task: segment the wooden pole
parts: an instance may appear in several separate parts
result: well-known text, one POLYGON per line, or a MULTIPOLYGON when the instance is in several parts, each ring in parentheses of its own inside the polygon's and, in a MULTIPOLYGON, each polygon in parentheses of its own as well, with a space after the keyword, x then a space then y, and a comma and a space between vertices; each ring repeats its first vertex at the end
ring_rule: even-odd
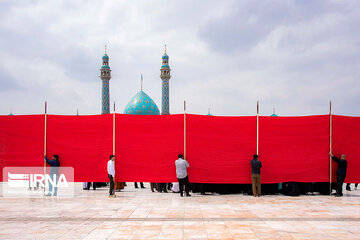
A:
POLYGON ((186 159, 186 102, 184 99, 184 159, 186 159))
MULTIPOLYGON (((330 99, 330 104, 329 119, 330 123, 329 130, 329 148, 331 154, 332 152, 332 103, 330 99)), ((332 195, 332 189, 331 184, 332 186, 332 158, 333 157, 329 156, 329 183, 330 195, 332 195)))
MULTIPOLYGON (((47 154, 47 103, 45 100, 45 106, 44 123, 44 156, 47 154)), ((46 174, 46 162, 45 158, 43 156, 44 166, 44 177, 46 174)), ((44 196, 45 194, 45 186, 44 188, 44 196)))
POLYGON ((114 102, 114 106, 113 121, 113 155, 115 155, 115 133, 116 123, 115 125, 116 121, 116 113, 115 104, 115 100, 114 102))
MULTIPOLYGON (((115 100, 114 102, 114 106, 113 121, 113 155, 115 155, 115 145, 116 141, 115 138, 116 140, 115 136, 116 132, 115 133, 116 123, 116 115, 115 100)), ((114 165, 114 169, 116 164, 116 160, 115 158, 114 165)), ((115 175, 114 178, 114 185, 116 181, 115 180, 115 175)))
POLYGON ((257 144, 256 142, 257 146, 256 153, 258 156, 259 152, 259 101, 257 101, 257 116, 256 114, 257 118, 257 134, 256 138, 257 144))

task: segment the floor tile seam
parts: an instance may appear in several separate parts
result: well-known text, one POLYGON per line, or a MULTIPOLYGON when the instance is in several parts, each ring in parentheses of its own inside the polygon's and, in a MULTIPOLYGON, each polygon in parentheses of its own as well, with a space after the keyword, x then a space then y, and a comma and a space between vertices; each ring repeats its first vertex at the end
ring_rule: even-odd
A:
POLYGON ((135 239, 134 238, 141 228, 142 224, 143 226, 144 221, 142 221, 141 225, 140 225, 133 235, 131 239, 135 239))
POLYGON ((112 236, 110 235, 113 235, 115 231, 119 229, 122 224, 119 224, 112 232, 106 239, 108 239, 112 236))
POLYGON ((90 235, 90 234, 96 230, 99 224, 97 225, 95 225, 93 229, 83 238, 85 238, 90 235))

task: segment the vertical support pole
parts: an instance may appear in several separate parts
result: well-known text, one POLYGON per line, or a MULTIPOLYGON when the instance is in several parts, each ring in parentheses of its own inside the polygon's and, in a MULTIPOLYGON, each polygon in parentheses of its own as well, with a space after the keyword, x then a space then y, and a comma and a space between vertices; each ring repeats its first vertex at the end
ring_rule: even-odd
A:
MULTIPOLYGON (((330 104, 329 119, 330 123, 329 130, 329 148, 331 154, 332 152, 332 103, 330 99, 330 104)), ((329 183, 330 195, 332 195, 332 186, 331 188, 332 182, 332 158, 333 157, 329 156, 329 183)))
MULTIPOLYGON (((116 137, 115 134, 117 133, 115 132, 116 126, 116 115, 115 100, 114 102, 114 106, 113 121, 113 153, 111 154, 115 155, 115 147, 116 139, 115 141, 116 137)), ((116 165, 116 159, 114 162, 114 169, 116 165)), ((114 182, 115 184, 115 179, 116 173, 115 171, 114 182)))
POLYGON ((186 102, 184 99, 184 159, 186 159, 186 102))
MULTIPOLYGON (((47 103, 45 100, 45 106, 44 123, 44 156, 47 154, 47 103)), ((46 173, 46 162, 45 158, 43 156, 44 166, 44 177, 46 173)), ((44 196, 45 194, 45 190, 46 190, 44 186, 44 196)))
POLYGON ((115 121, 116 117, 116 113, 115 102, 114 100, 114 106, 113 121, 113 155, 115 155, 115 135, 116 123, 116 119, 115 121))
POLYGON ((257 121, 257 130, 256 143, 257 141, 256 153, 258 156, 259 152, 259 101, 257 101, 257 116, 256 114, 257 118, 256 117, 257 121))

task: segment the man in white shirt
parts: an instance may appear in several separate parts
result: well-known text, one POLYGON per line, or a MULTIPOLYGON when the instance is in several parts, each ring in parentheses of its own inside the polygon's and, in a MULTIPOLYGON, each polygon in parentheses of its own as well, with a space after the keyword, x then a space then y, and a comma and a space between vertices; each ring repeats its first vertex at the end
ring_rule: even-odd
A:
POLYGON ((189 168, 189 163, 185 160, 183 159, 183 155, 181 154, 178 155, 179 159, 175 161, 176 171, 176 173, 179 183, 180 196, 183 197, 183 192, 184 186, 185 184, 185 188, 186 196, 191 196, 189 193, 189 181, 187 171, 188 166, 189 168))
POLYGON ((115 159, 115 155, 110 155, 110 159, 107 164, 107 169, 108 175, 110 182, 109 198, 110 197, 116 197, 115 193, 114 192, 114 184, 115 170, 114 163, 115 159))

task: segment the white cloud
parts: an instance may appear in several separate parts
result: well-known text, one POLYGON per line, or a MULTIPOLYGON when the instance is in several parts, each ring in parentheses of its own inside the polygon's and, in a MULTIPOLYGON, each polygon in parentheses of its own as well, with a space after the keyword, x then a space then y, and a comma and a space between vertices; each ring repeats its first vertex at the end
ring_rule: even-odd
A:
POLYGON ((1 1, 0 20, 0 114, 7 114, 12 106, 16 114, 42 113, 43 101, 49 100, 49 112, 60 114, 75 114, 77 106, 82 114, 99 114, 101 107, 101 81, 98 76, 104 44, 108 44, 108 50, 113 77, 110 82, 111 101, 117 101, 118 111, 122 111, 129 100, 140 89, 140 74, 144 73, 144 89, 161 109, 161 81, 159 77, 163 45, 167 42, 173 76, 170 82, 171 113, 183 112, 183 99, 187 100, 189 113, 206 114, 209 107, 214 115, 253 115, 256 109, 256 100, 260 99, 262 114, 271 114, 273 106, 282 115, 327 114, 329 99, 333 99, 335 113, 354 115, 360 115, 356 105, 360 102, 359 66, 360 36, 357 29, 360 23, 360 3, 356 1, 339 2, 319 1, 314 2, 282 1, 159 1, 153 2, 133 1, 129 2, 109 1, 1 1))

